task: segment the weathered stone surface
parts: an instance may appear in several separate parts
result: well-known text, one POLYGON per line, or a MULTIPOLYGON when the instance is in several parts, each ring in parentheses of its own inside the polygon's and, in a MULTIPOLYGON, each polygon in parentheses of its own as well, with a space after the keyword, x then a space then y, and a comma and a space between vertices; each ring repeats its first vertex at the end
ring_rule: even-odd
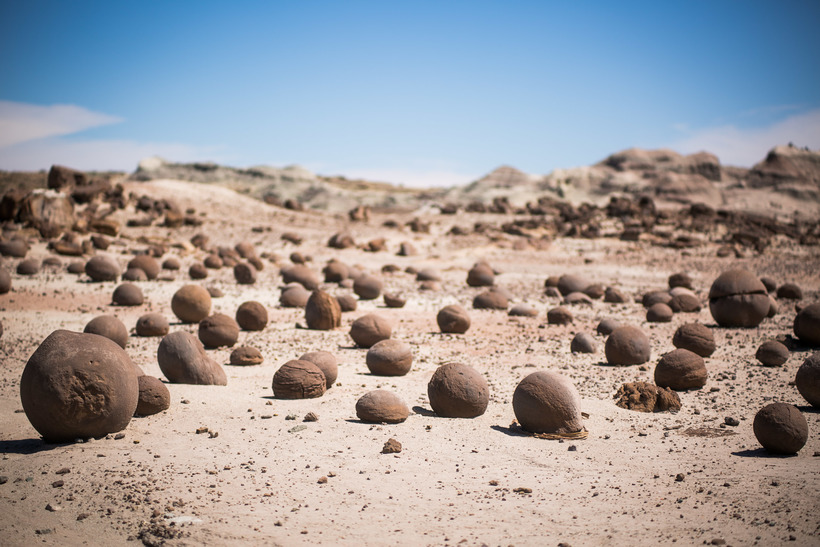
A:
POLYGON ((299 360, 291 360, 282 365, 273 376, 272 386, 275 397, 283 399, 304 399, 321 397, 327 389, 326 379, 321 369, 312 362, 299 360))

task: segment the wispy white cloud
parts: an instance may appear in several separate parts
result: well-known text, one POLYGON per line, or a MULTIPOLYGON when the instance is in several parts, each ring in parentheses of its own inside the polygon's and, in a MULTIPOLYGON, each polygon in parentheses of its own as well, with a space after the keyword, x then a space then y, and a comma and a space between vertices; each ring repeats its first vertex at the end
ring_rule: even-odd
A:
POLYGON ((347 178, 357 178, 377 182, 386 182, 407 187, 420 188, 446 187, 465 184, 474 181, 480 176, 444 170, 423 170, 393 169, 380 169, 376 168, 366 169, 351 169, 343 173, 347 178))
POLYGON ((68 135, 92 128, 123 122, 122 118, 94 111, 75 105, 51 105, 47 106, 0 100, 0 147, 5 147, 33 140, 51 137, 68 135))
POLYGON ((732 125, 728 125, 698 130, 686 130, 687 136, 676 142, 669 145, 669 147, 683 153, 706 151, 716 154, 723 164, 749 167, 765 158, 768 151, 775 146, 791 142, 798 146, 807 146, 813 149, 820 149, 820 109, 815 109, 788 117, 764 127, 742 129, 732 125))

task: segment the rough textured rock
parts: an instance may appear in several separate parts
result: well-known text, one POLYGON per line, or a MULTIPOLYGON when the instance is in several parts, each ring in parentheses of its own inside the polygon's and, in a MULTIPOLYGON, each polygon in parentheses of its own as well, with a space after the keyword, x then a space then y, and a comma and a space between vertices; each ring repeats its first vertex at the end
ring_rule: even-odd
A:
POLYGON ((641 329, 633 326, 622 326, 612 332, 608 338, 605 345, 605 354, 608 362, 613 365, 633 365, 642 364, 648 361, 650 357, 650 343, 648 338, 641 329))
POLYGON ((101 255, 97 255, 87 260, 85 267, 85 273, 94 281, 113 281, 117 279, 122 272, 116 261, 109 257, 101 255))
POLYGON ((226 314, 216 313, 200 321, 198 329, 198 336, 200 340, 206 348, 231 347, 237 342, 239 334, 239 326, 235 320, 226 314))
POLYGON ((469 329, 471 322, 469 315, 465 309, 459 305, 448 305, 441 309, 437 315, 437 323, 442 333, 464 334, 469 329))
POLYGON ((112 295, 112 303, 119 306, 138 306, 144 304, 144 296, 140 288, 132 283, 122 283, 116 287, 112 295))
POLYGON ((312 293, 307 302, 305 308, 305 317, 308 328, 318 330, 331 330, 341 325, 341 308, 337 299, 326 292, 317 290, 312 293))
POLYGON ((770 306, 768 295, 765 287, 758 277, 746 270, 738 269, 732 269, 721 274, 712 284, 709 295, 709 302, 711 314, 717 323, 723 327, 734 327, 747 328, 756 327, 767 316, 770 306))
POLYGON ((282 307, 304 308, 309 300, 311 293, 300 284, 296 283, 285 287, 281 292, 279 302, 282 307))
POLYGON ((797 372, 795 378, 795 384, 800 395, 813 407, 820 408, 820 353, 814 353, 804 360, 797 372))
POLYGON ((703 358, 697 354, 686 349, 675 349, 662 357, 656 366, 654 374, 655 383, 661 387, 666 387, 678 391, 701 388, 705 385, 708 375, 703 358))
POLYGON ((139 391, 136 367, 122 348, 114 342, 100 335, 75 333, 58 329, 50 334, 33 353, 26 364, 20 382, 20 396, 25 413, 34 428, 49 442, 65 442, 80 438, 99 437, 122 430, 127 426, 137 407, 139 391))
POLYGON ((573 315, 570 310, 562 306, 558 306, 547 311, 547 320, 548 324, 557 325, 567 325, 572 323, 574 319, 573 315))
POLYGON ((793 454, 798 452, 805 444, 808 439, 808 424, 801 412, 793 405, 782 403, 772 403, 762 408, 755 416, 753 424, 753 430, 756 438, 767 451, 778 454, 793 454))
POLYGON ((291 360, 282 365, 273 376, 272 387, 275 397, 282 399, 305 399, 321 397, 325 392, 327 388, 326 378, 320 368, 311 362, 299 360, 291 360))
POLYGON ((374 300, 380 296, 383 288, 383 284, 382 280, 375 276, 365 274, 359 276, 354 280, 353 289, 360 299, 365 300, 374 300))
POLYGON ((241 346, 232 350, 229 359, 229 364, 236 366, 249 366, 261 364, 263 361, 263 357, 259 349, 249 346, 241 346))
POLYGON ((820 303, 815 303, 805 307, 797 313, 793 325, 793 330, 796 337, 802 342, 811 346, 820 346, 820 303))
POLYGON ((337 379, 338 373, 338 365, 336 357, 332 353, 325 351, 306 352, 298 360, 311 362, 321 369, 325 376, 327 389, 330 389, 337 379))
POLYGON ((781 366, 789 359, 789 350, 785 345, 775 340, 768 340, 759 346, 756 352, 755 357, 760 363, 766 366, 781 366))
POLYGON ((172 298, 171 306, 174 314, 184 323, 198 323, 210 314, 211 304, 211 297, 208 291, 204 288, 198 285, 185 285, 175 292, 172 298))
POLYGON ((103 336, 117 343, 123 350, 127 344, 129 335, 126 327, 119 319, 112 315, 103 315, 94 318, 87 323, 83 332, 103 336))
POLYGON ((173 383, 205 385, 227 385, 227 377, 222 367, 208 356, 201 342, 192 334, 182 331, 177 331, 169 334, 162 339, 157 351, 157 358, 160 369, 168 380, 173 383))
POLYGON ((136 326, 136 335, 145 337, 164 336, 169 333, 169 323, 166 317, 160 313, 153 312, 142 315, 138 320, 136 326))
POLYGON ((714 353, 716 346, 712 331, 707 327, 699 323, 687 323, 678 328, 673 336, 672 342, 675 347, 689 350, 703 357, 708 357, 714 353))
POLYGON ((615 396, 617 406, 630 410, 644 412, 678 411, 681 407, 681 402, 678 394, 668 388, 664 388, 648 382, 633 382, 623 384, 618 390, 615 396))
POLYGON ((383 390, 377 390, 366 393, 356 402, 356 414, 359 419, 365 422, 372 423, 387 423, 394 424, 404 422, 409 415, 409 409, 406 403, 397 395, 389 391, 383 390))
POLYGON ((472 367, 458 363, 449 363, 439 367, 434 373, 428 384, 428 395, 431 407, 437 415, 445 417, 472 418, 482 415, 486 410, 489 400, 489 387, 485 378, 472 367))
POLYGON ((264 330, 268 322, 268 313, 266 308, 260 303, 256 301, 245 301, 238 308, 235 317, 237 323, 241 329, 248 331, 259 331, 264 330))
POLYGON ((572 340, 570 346, 570 351, 573 353, 578 353, 591 354, 597 352, 597 344, 593 336, 584 332, 580 332, 575 335, 572 340))
POLYGON ((142 270, 148 279, 153 280, 158 277, 160 270, 160 266, 157 259, 147 254, 143 254, 137 256, 129 261, 127 265, 127 269, 136 268, 142 270))
POLYGON ((407 343, 397 340, 387 339, 378 342, 369 349, 366 355, 366 364, 371 373, 375 375, 386 376, 402 376, 406 374, 410 371, 413 360, 413 355, 411 347, 407 343))
POLYGON ((357 345, 364 348, 369 348, 378 342, 390 338, 392 331, 392 321, 381 315, 374 313, 369 313, 355 320, 351 325, 350 336, 357 345))
POLYGON ((568 378, 550 371, 541 371, 530 374, 519 383, 513 394, 513 407, 515 415, 522 428, 533 433, 566 434, 576 433, 584 430, 580 407, 580 397, 574 385, 568 378))
POLYGON ((162 381, 155 377, 147 375, 143 375, 138 378, 139 392, 138 404, 135 413, 136 416, 146 416, 153 415, 168 409, 170 406, 170 393, 167 387, 162 381))

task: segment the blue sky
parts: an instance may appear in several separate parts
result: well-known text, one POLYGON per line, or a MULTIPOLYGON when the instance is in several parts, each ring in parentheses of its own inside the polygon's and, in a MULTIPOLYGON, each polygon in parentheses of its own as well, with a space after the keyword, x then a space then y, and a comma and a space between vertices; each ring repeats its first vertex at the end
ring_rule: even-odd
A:
POLYGON ((4 2, 0 8, 0 169, 41 169, 58 162, 84 169, 134 169, 142 156, 159 155, 173 161, 211 160, 235 166, 299 164, 321 174, 344 174, 413 185, 445 185, 468 182, 505 163, 534 174, 594 163, 613 152, 635 146, 645 148, 669 147, 685 153, 708 149, 727 164, 750 165, 763 158, 769 147, 788 142, 820 149, 820 2, 808 2, 539 2, 429 1, 155 2, 31 2, 4 2))

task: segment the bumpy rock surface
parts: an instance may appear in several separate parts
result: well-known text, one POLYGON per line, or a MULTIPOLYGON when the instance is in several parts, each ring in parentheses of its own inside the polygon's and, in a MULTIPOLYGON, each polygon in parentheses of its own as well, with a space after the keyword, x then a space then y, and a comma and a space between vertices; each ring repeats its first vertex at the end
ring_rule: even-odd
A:
POLYGON ((716 346, 712 331, 707 327, 699 323, 689 323, 683 325, 676 330, 672 342, 675 347, 689 350, 703 357, 708 357, 714 353, 716 346))
POLYGON ((820 353, 814 353, 805 360, 798 370, 795 379, 795 384, 802 397, 810 404, 814 407, 820 408, 820 353))
POLYGON ((138 320, 136 326, 136 334, 143 337, 164 336, 169 333, 169 323, 166 317, 160 313, 153 312, 142 315, 138 320))
POLYGON ((676 349, 663 356, 656 366, 654 375, 655 383, 661 387, 666 387, 678 391, 701 388, 705 385, 708 375, 703 358, 695 353, 685 349, 676 349))
POLYGON ((439 367, 434 373, 428 384, 428 395, 431 407, 437 415, 445 417, 473 418, 482 415, 486 410, 489 400, 489 387, 485 378, 472 367, 458 363, 449 363, 439 367))
POLYGON ((369 313, 357 319, 352 323, 350 331, 350 336, 357 345, 364 348, 369 348, 378 342, 390 338, 392 331, 392 322, 385 317, 375 313, 369 313))
POLYGON ((259 331, 264 330, 268 322, 268 313, 266 308, 260 303, 256 301, 245 301, 238 307, 235 318, 237 323, 241 329, 248 331, 259 331))
POLYGON ((306 352, 298 360, 311 362, 321 369, 325 376, 327 389, 329 389, 336 381, 338 374, 338 363, 336 358, 332 353, 325 351, 306 352))
POLYGON ((793 454, 798 452, 805 444, 808 439, 808 424, 801 412, 793 405, 782 403, 772 403, 762 408, 755 416, 753 424, 753 430, 756 438, 767 451, 779 454, 793 454))
POLYGON ((84 334, 58 330, 50 334, 40 345, 27 362, 20 381, 20 392, 23 408, 33 427, 49 442, 65 442, 80 438, 99 437, 122 430, 127 426, 137 407, 139 391, 136 368, 122 348, 107 338, 94 334, 84 334))
POLYGON ((196 337, 189 333, 181 331, 176 331, 164 337, 157 350, 157 358, 160 369, 168 380, 173 383, 205 385, 227 385, 227 377, 221 366, 208 356, 202 344, 196 337))
POLYGON ((136 416, 146 416, 153 415, 168 409, 170 406, 170 393, 167 387, 162 381, 155 377, 147 375, 143 375, 138 378, 139 390, 139 398, 137 407, 135 413, 136 416))
POLYGON ((437 315, 437 323, 442 333, 464 334, 469 329, 471 322, 469 315, 465 309, 459 305, 448 305, 441 309, 437 315))
POLYGON ((513 394, 513 407, 515 415, 522 428, 533 433, 569 434, 584 430, 580 407, 580 397, 574 385, 568 378, 550 371, 541 371, 530 374, 519 383, 513 394))
POLYGON ((642 364, 648 361, 650 357, 650 343, 648 338, 641 329, 633 326, 622 326, 612 332, 608 338, 605 345, 605 354, 608 362, 613 365, 633 365, 642 364))
POLYGON ((173 295, 171 305, 173 313, 184 323, 198 323, 209 315, 211 307, 211 297, 206 289, 198 285, 186 285, 182 287, 173 295))
POLYGON ((644 412, 678 411, 681 407, 681 402, 679 396, 672 389, 660 387, 654 384, 645 382, 624 383, 618 390, 615 396, 617 406, 630 410, 644 412))
POLYGON ((407 343, 397 340, 387 339, 374 344, 368 351, 366 355, 366 365, 372 374, 383 376, 402 376, 408 373, 412 365, 413 359, 412 349, 407 343))
POLYGON ((282 399, 305 399, 321 397, 327 389, 326 379, 320 368, 311 362, 299 360, 291 360, 282 365, 273 376, 272 387, 275 397, 282 399))
POLYGON ((121 348, 125 348, 127 344, 129 335, 126 327, 119 319, 112 315, 103 315, 94 318, 86 324, 83 332, 103 336, 117 343, 121 348))
POLYGON ((409 409, 406 403, 397 395, 389 391, 383 390, 377 390, 366 393, 356 402, 356 414, 359 419, 365 422, 372 423, 388 423, 392 424, 404 422, 409 415, 409 409))
POLYGON ((712 284, 709 295, 710 314, 721 327, 748 328, 756 327, 767 316, 770 306, 767 290, 758 277, 746 270, 738 269, 732 269, 721 274, 712 284))
POLYGON ((337 299, 328 293, 320 290, 315 290, 310 296, 305 306, 305 317, 308 328, 318 330, 331 330, 341 325, 341 308, 337 299))

